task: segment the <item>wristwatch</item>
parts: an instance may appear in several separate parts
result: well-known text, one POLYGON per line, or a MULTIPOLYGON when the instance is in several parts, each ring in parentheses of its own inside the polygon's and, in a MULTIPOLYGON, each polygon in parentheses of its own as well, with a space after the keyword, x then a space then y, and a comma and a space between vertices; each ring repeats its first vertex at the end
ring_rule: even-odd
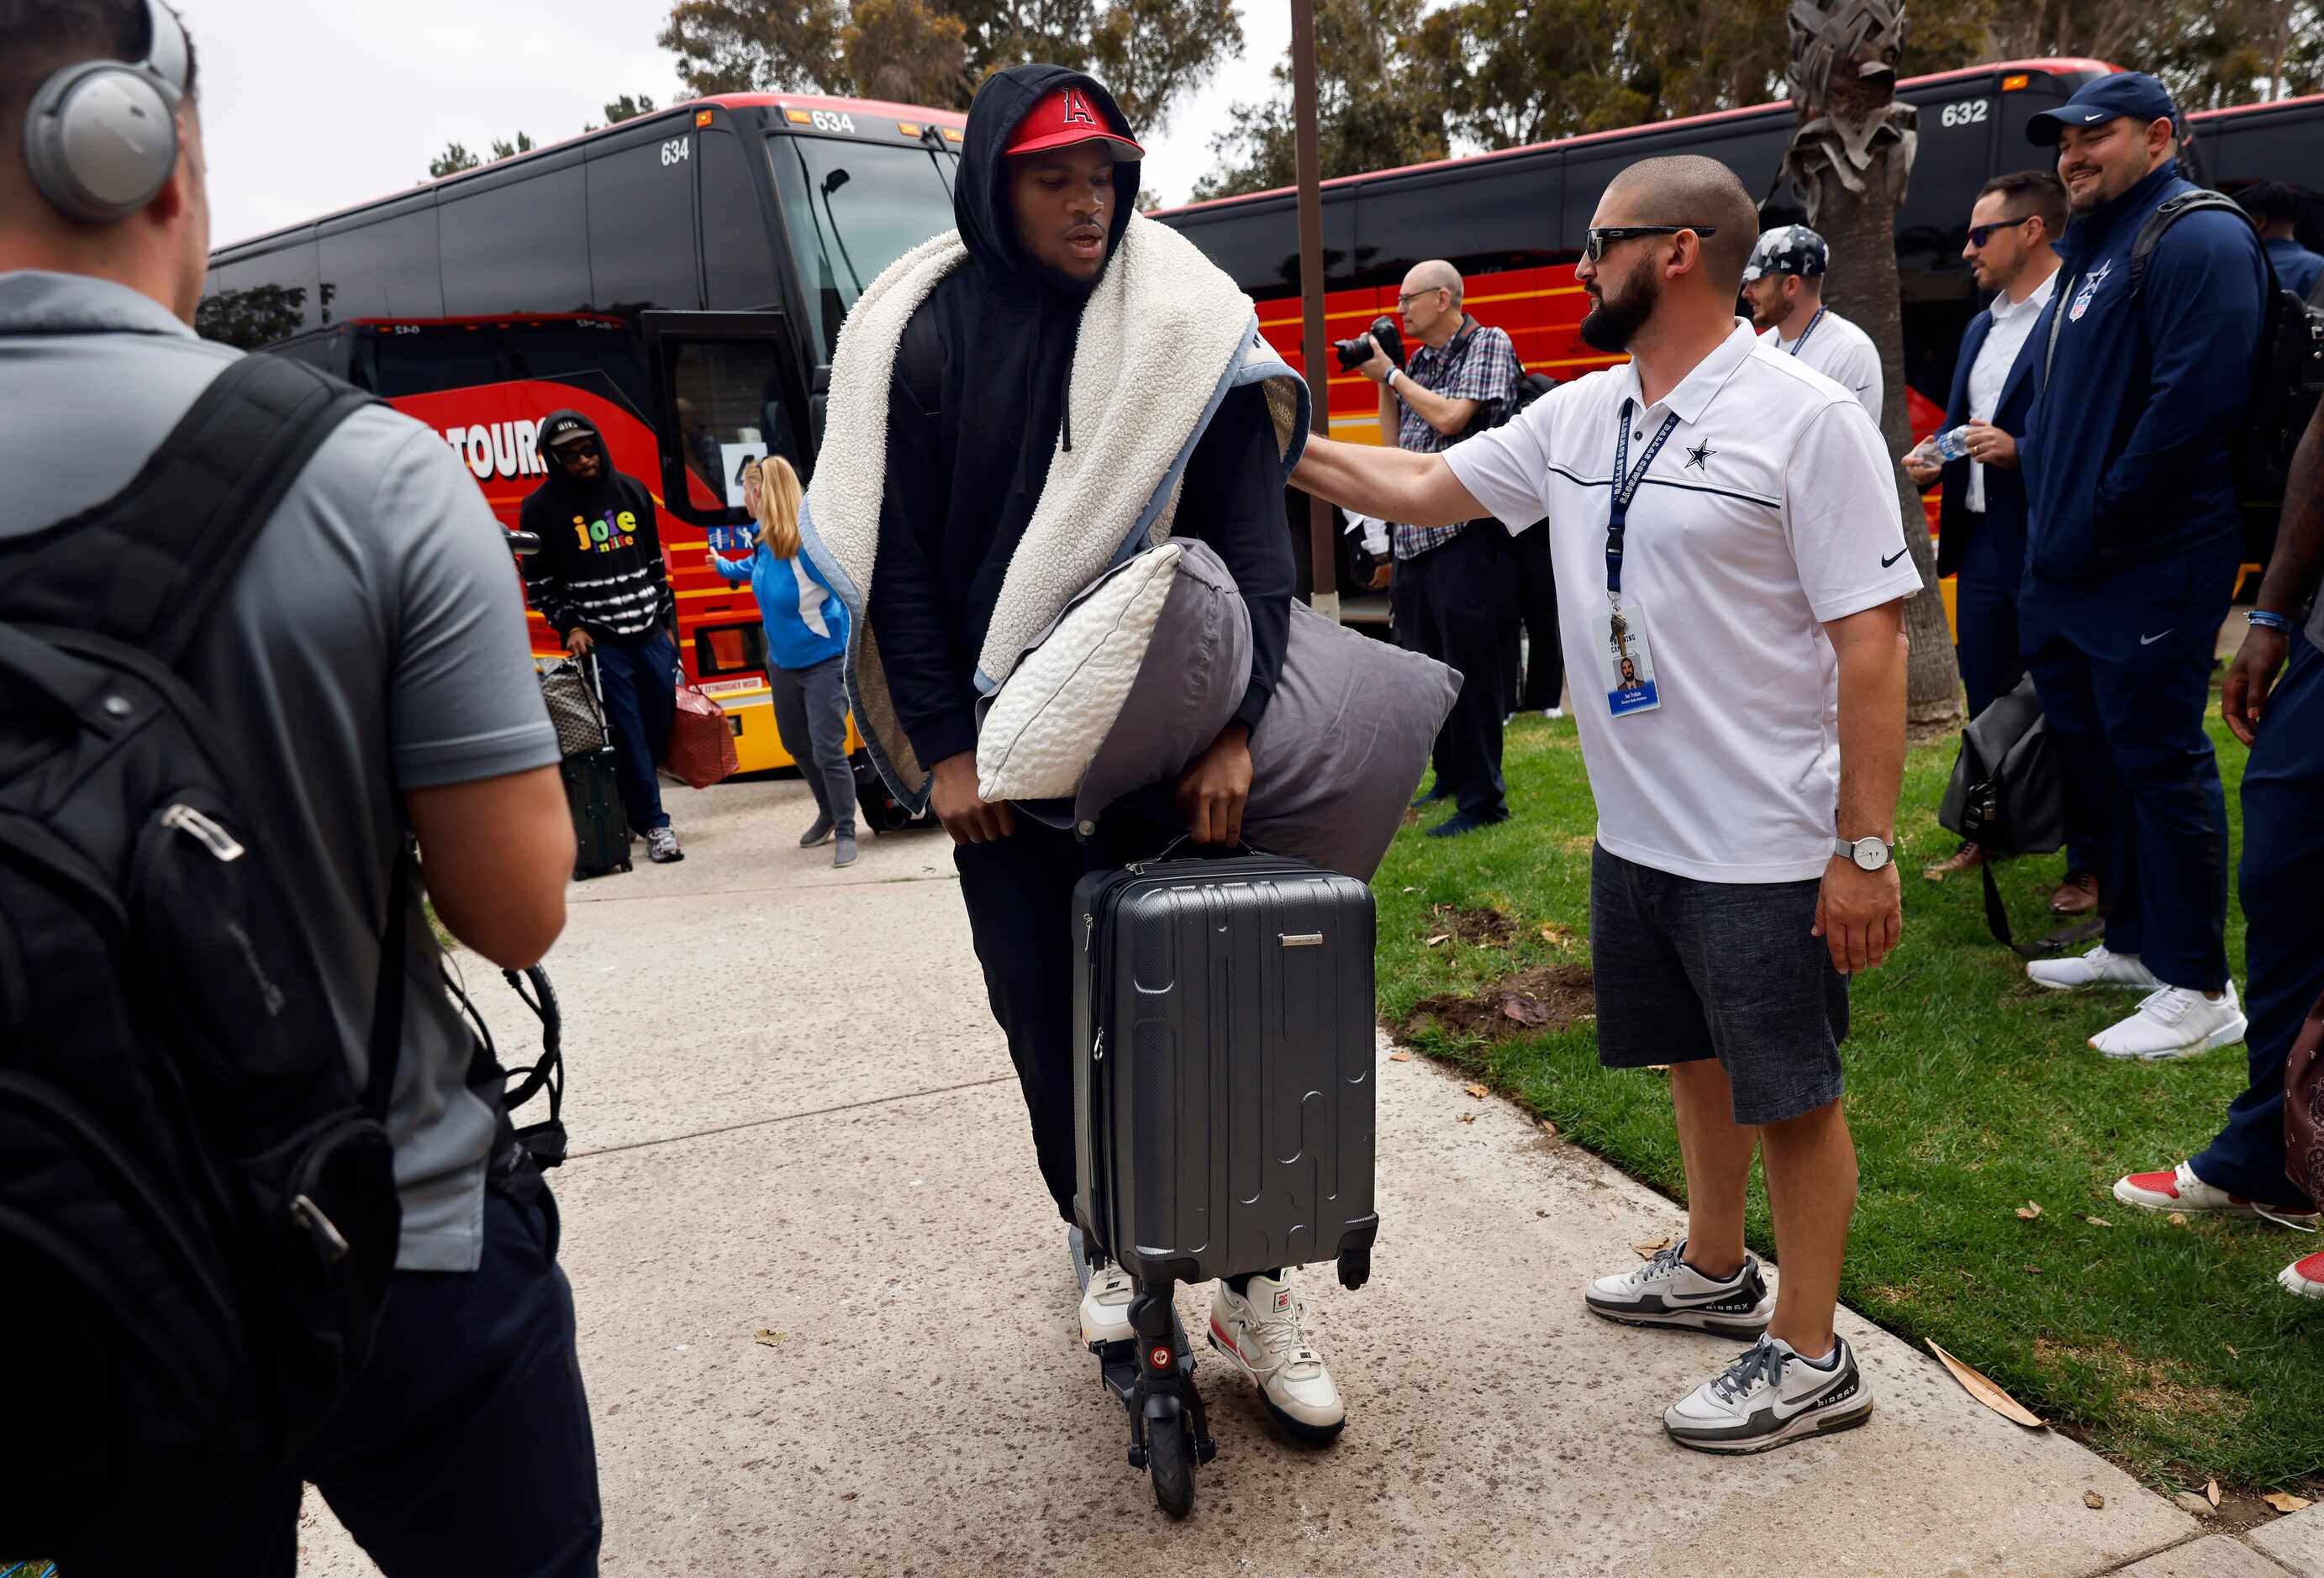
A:
POLYGON ((1891 863, 1894 847, 1873 835, 1854 841, 1835 838, 1834 853, 1849 859, 1859 868, 1867 872, 1876 872, 1891 863))

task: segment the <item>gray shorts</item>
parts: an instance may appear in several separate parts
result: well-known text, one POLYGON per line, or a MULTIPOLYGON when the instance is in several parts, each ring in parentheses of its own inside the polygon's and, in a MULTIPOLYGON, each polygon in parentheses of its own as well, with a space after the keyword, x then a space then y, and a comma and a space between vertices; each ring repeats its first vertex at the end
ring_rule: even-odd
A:
POLYGON ((1730 1078, 1734 1122, 1747 1125, 1781 1122, 1822 1107, 1842 1096, 1844 1084, 1838 1048, 1848 1029, 1848 980, 1831 966, 1825 940, 1811 934, 1820 883, 1720 884, 1674 875, 1631 862, 1593 846, 1590 892, 1600 1060, 1608 1069, 1671 1065, 1716 1057, 1730 1078))

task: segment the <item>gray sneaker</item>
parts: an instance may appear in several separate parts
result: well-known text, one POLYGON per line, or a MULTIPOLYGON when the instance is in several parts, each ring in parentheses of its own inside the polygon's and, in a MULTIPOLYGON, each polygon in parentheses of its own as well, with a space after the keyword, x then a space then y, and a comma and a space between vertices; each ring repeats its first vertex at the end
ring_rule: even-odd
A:
POLYGON ((685 858, 674 830, 666 826, 650 830, 647 834, 649 859, 655 863, 670 863, 679 861, 685 858))
POLYGON ((833 819, 827 812, 820 812, 811 826, 799 837, 798 845, 803 849, 814 848, 832 839, 834 828, 833 819))
POLYGON ((1627 1325, 1674 1326, 1732 1336, 1753 1337, 1763 1334, 1774 1310, 1774 1298, 1767 1289, 1756 1257, 1748 1255, 1735 1277, 1714 1282, 1685 1261, 1686 1243, 1682 1241, 1655 1253, 1646 1265, 1592 1280, 1584 1294, 1589 1309, 1601 1317, 1627 1325))
POLYGON ((1701 1451, 1739 1454, 1763 1451, 1790 1441, 1861 1426, 1869 1418, 1874 1401, 1846 1339, 1836 1337, 1834 1353, 1824 1364, 1810 1364, 1780 1340, 1764 1336, 1720 1374, 1701 1385, 1665 1411, 1665 1429, 1674 1443, 1701 1451))
POLYGON ((844 867, 853 865, 858 858, 858 849, 856 838, 852 831, 842 831, 836 834, 833 864, 835 868, 844 867))

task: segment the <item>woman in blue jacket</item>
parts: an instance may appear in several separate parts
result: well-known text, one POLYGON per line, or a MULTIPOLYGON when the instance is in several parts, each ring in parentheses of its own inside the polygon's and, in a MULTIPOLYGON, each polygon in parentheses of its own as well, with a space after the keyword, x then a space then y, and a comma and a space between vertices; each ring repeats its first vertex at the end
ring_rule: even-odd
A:
POLYGON ((744 474, 745 500, 758 526, 754 553, 747 562, 733 562, 712 551, 709 565, 728 583, 748 582, 761 611, 779 735, 817 801, 818 816, 798 842, 804 849, 835 839, 834 867, 849 867, 857 857, 853 781, 846 753, 846 707, 844 675, 849 624, 846 609, 800 554, 799 515, 802 486, 789 463, 777 454, 752 463, 744 474))

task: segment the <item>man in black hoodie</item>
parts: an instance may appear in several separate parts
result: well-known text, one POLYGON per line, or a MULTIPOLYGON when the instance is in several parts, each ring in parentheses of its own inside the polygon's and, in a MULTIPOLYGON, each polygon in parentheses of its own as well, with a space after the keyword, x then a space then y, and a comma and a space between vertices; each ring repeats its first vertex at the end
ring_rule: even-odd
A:
MULTIPOLYGON (((1232 721, 1177 782, 1109 811, 1088 846, 977 795, 975 664, 1011 558, 1042 494, 1053 454, 1074 444, 1065 398, 1081 315, 1129 225, 1142 156, 1111 95, 1088 76, 1044 64, 1002 71, 981 87, 970 113, 954 192, 955 221, 970 256, 923 301, 902 333, 890 392, 888 463, 871 606, 890 693, 916 757, 932 768, 931 805, 955 840, 955 859, 992 1010, 1006 1034, 1027 1104, 1044 1181, 1068 1223, 1075 1182, 1072 1105, 1072 886, 1084 870, 1151 854, 1182 832, 1214 845, 1236 841, 1252 772, 1247 741, 1272 696, 1283 663, 1294 585, 1279 452, 1259 387, 1231 390, 1188 459, 1174 533, 1211 544, 1234 575, 1250 610, 1254 642, 1251 682, 1232 721)), ((1255 1381, 1270 1408, 1309 1434, 1337 1431, 1345 1412, 1323 1362, 1299 1333, 1300 1303, 1279 1272, 1222 1282, 1213 1302, 1212 1343, 1255 1381)), ((1081 1310, 1087 1338, 1128 1339, 1130 1286, 1116 1267, 1092 1279, 1081 1310)))
POLYGON ((576 410, 559 410, 543 419, 540 444, 549 474, 521 507, 521 528, 540 538, 541 549, 526 562, 530 600, 577 660, 595 651, 618 762, 622 795, 631 830, 647 839, 650 859, 666 864, 684 858, 659 797, 655 765, 665 752, 674 716, 678 659, 674 639, 675 603, 660 554, 653 498, 642 483, 613 468, 595 426, 576 410))

